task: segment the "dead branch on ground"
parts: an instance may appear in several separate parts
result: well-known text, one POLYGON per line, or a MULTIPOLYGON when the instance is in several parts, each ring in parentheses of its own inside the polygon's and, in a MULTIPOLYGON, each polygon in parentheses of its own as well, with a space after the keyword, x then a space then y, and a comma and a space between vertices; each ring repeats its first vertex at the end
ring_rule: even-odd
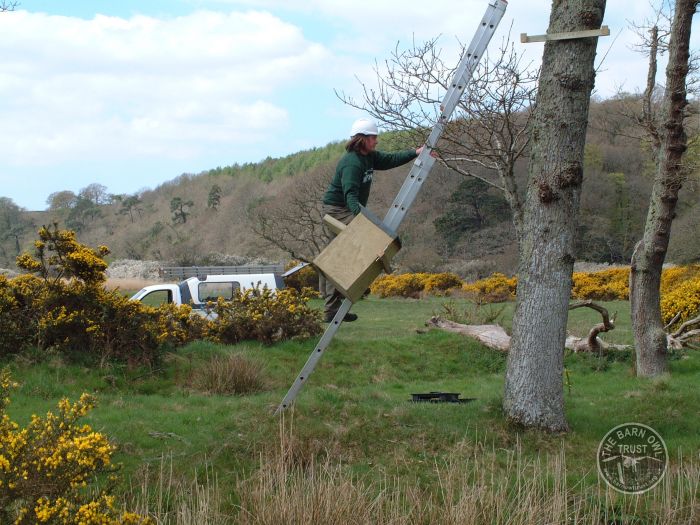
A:
MULTIPOLYGON (((593 326, 586 337, 568 336, 565 343, 565 348, 577 352, 596 352, 600 353, 611 350, 626 350, 631 347, 624 345, 617 345, 607 343, 598 338, 598 334, 609 331, 614 329, 615 315, 611 318, 604 307, 590 300, 570 304, 569 310, 588 306, 601 314, 603 322, 593 326)), ((500 325, 466 325, 443 319, 438 316, 434 316, 425 325, 474 338, 486 346, 500 351, 507 352, 510 345, 510 337, 500 325)), ((695 320, 700 322, 700 317, 695 320)))
MULTIPOLYGON (((680 349, 686 347, 696 347, 691 342, 691 340, 700 337, 700 329, 695 327, 700 326, 700 316, 699 316, 684 322, 677 330, 671 333, 667 333, 667 347, 670 349, 680 349)), ((677 314, 674 319, 667 327, 673 324, 681 314, 677 314)))

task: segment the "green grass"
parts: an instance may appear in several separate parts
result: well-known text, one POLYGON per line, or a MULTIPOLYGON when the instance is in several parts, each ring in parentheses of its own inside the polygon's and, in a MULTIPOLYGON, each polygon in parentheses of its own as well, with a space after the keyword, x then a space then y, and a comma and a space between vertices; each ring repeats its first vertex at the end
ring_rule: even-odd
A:
MULTIPOLYGON (((448 458, 459 461, 485 446, 504 453, 520 447, 524 456, 531 459, 565 450, 569 477, 597 484, 595 457, 599 441, 609 429, 623 422, 634 421, 652 426, 664 437, 673 463, 680 454, 696 456, 700 445, 700 391, 697 387, 700 369, 700 357, 692 352, 672 359, 670 376, 652 381, 634 377, 632 357, 620 352, 604 359, 590 355, 567 355, 565 361, 569 379, 565 389, 566 414, 572 431, 565 435, 518 431, 504 422, 501 405, 506 357, 462 336, 434 330, 425 332, 425 320, 442 310, 443 298, 416 300, 369 298, 352 308, 360 316, 357 322, 344 324, 285 419, 292 419, 296 451, 305 461, 327 455, 350 473, 374 479, 396 477, 404 482, 430 488, 436 483, 435 464, 448 458), (412 392, 453 391, 476 400, 466 404, 426 404, 409 402, 412 392)), ((60 397, 76 398, 84 391, 96 393, 99 405, 86 420, 96 429, 106 433, 120 446, 116 459, 123 464, 124 479, 137 479, 145 464, 159 464, 163 456, 172 457, 175 471, 186 477, 206 463, 211 465, 224 492, 260 467, 260 454, 275 449, 280 441, 280 421, 272 414, 314 347, 315 340, 285 342, 267 348, 255 342, 226 347, 204 342, 194 343, 166 357, 158 370, 98 369, 66 364, 55 357, 37 365, 15 361, 9 364, 21 385, 8 411, 19 423, 53 408, 60 397), (212 356, 236 352, 263 362, 267 391, 243 396, 206 395, 189 389, 182 379, 212 356)), ((602 336, 609 342, 630 344, 629 307, 625 302, 606 303, 611 313, 619 311, 616 330, 602 336)), ((599 320, 599 314, 581 309, 571 312, 570 333, 583 336, 599 320)), ((503 324, 510 330, 511 303, 503 311, 503 324)), ((459 308, 470 308, 466 301, 456 300, 459 308)))

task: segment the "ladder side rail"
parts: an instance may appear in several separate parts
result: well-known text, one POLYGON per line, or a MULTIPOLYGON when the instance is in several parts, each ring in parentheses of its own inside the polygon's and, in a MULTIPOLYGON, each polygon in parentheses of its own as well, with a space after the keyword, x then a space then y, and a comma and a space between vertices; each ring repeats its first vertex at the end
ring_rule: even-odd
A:
MULTIPOLYGON (((487 48, 489 43, 505 12, 505 2, 494 2, 487 11, 479 27, 459 64, 450 87, 445 95, 441 108, 441 116, 438 122, 442 124, 447 121, 456 107, 463 93, 468 87, 468 83, 471 78, 487 48)), ((433 148, 437 142, 429 140, 428 144, 433 148)), ((444 127, 440 125, 438 129, 444 127)))
POLYGON ((430 148, 426 147, 415 161, 397 196, 392 204, 383 221, 386 226, 393 231, 397 231, 405 215, 415 199, 436 160, 430 154, 430 148))
POLYGON ((480 59, 485 51, 505 11, 506 3, 498 0, 489 6, 483 19, 467 50, 461 59, 455 74, 441 105, 441 114, 437 121, 434 125, 426 142, 426 146, 416 161, 385 217, 384 222, 390 228, 396 231, 403 220, 434 164, 434 160, 430 155, 431 150, 435 147, 444 130, 446 124, 456 107, 462 95, 468 88, 468 83, 477 67, 480 59))
POLYGON ((448 92, 449 96, 445 96, 442 107, 443 115, 449 117, 467 85, 486 50, 492 37, 496 30, 504 14, 507 4, 504 0, 495 0, 488 8, 483 18, 455 72, 454 79, 448 92))
MULTIPOLYGON (((435 159, 429 155, 442 133, 445 125, 455 108, 477 65, 504 13, 507 5, 506 0, 494 0, 488 7, 485 15, 466 53, 458 66, 454 81, 443 100, 440 117, 434 126, 425 147, 417 159, 387 215, 384 221, 385 225, 396 232, 399 226, 434 164, 435 159)), ((293 403, 301 389, 323 355, 352 305, 350 299, 345 299, 338 311, 283 400, 274 414, 282 412, 293 403)))
POLYGON ((345 316, 349 311, 353 303, 348 299, 344 299, 338 311, 309 357, 306 363, 292 385, 275 412, 275 414, 282 412, 292 404, 306 381, 313 371, 320 360, 324 352, 329 345, 340 326, 345 316))

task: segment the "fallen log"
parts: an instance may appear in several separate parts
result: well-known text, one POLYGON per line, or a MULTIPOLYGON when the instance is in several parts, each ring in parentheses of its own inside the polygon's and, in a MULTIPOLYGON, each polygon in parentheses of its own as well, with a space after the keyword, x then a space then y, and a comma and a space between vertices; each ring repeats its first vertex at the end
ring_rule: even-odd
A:
MULTIPOLYGON (((629 350, 631 346, 609 344, 598 338, 598 334, 614 329, 614 317, 610 318, 605 308, 591 301, 583 301, 569 305, 569 309, 588 307, 600 312, 604 322, 594 325, 586 337, 567 336, 564 348, 577 352, 603 352, 609 350, 629 350)), ((466 325, 443 319, 438 316, 433 316, 425 325, 474 338, 486 346, 506 353, 510 345, 510 337, 500 325, 466 325)))
POLYGON ((496 349, 500 351, 507 352, 510 344, 510 337, 500 325, 466 325, 443 319, 438 316, 433 316, 425 325, 437 328, 447 331, 475 338, 487 347, 496 349))

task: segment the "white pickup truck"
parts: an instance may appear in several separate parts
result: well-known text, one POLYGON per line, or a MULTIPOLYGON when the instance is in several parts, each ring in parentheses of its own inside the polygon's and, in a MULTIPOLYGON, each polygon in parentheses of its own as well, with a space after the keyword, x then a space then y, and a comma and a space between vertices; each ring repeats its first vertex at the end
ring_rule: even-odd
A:
POLYGON ((284 288, 284 283, 281 275, 271 273, 254 273, 222 274, 190 277, 177 284, 157 284, 144 287, 130 298, 152 306, 168 303, 180 305, 190 304, 199 315, 210 316, 205 308, 208 301, 216 302, 220 297, 226 300, 232 300, 237 290, 244 290, 256 287, 274 290, 284 288))

